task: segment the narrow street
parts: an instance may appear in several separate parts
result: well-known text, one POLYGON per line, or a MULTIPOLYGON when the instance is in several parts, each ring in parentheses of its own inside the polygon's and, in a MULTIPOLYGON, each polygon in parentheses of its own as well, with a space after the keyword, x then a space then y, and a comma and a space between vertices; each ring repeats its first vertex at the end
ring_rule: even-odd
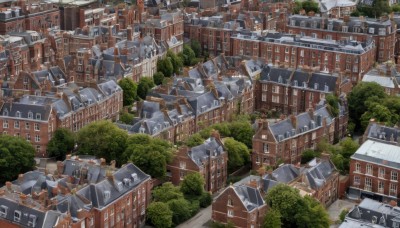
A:
POLYGON ((194 217, 187 221, 176 227, 178 228, 199 228, 208 227, 206 225, 211 218, 212 207, 210 204, 210 206, 199 211, 194 217))

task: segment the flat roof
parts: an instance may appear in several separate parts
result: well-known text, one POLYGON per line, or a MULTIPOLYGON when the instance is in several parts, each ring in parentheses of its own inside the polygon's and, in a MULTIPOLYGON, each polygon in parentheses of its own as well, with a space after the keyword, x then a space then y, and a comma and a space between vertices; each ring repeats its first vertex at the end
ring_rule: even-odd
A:
MULTIPOLYGON (((370 162, 370 163, 374 163, 379 165, 391 167, 396 169, 400 169, 400 147, 396 145, 387 144, 370 140, 366 140, 361 146, 351 157, 352 159, 370 162)), ((391 136, 386 136, 389 137, 391 136)))

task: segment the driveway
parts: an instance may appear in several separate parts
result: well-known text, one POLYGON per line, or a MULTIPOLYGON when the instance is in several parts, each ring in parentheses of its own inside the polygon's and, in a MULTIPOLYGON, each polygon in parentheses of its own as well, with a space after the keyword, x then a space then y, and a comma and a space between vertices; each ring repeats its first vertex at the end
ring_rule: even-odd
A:
MULTIPOLYGON (((331 205, 327 208, 327 211, 331 220, 332 221, 334 222, 339 220, 339 216, 341 212, 343 209, 347 209, 350 210, 357 203, 350 201, 344 200, 340 200, 340 199, 336 201, 331 205)), ((333 225, 330 227, 339 227, 334 225, 333 225)))
POLYGON ((211 220, 211 215, 212 209, 211 204, 210 206, 199 211, 194 217, 176 227, 179 228, 198 228, 209 227, 205 225, 211 220))

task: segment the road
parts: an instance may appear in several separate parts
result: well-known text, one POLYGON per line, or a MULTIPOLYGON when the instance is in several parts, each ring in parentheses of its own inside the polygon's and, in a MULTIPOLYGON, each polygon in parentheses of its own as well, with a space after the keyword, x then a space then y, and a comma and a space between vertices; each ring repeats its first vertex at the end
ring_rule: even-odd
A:
POLYGON ((204 209, 203 209, 192 218, 176 227, 179 228, 198 228, 209 227, 205 225, 211 218, 212 207, 210 206, 204 209))

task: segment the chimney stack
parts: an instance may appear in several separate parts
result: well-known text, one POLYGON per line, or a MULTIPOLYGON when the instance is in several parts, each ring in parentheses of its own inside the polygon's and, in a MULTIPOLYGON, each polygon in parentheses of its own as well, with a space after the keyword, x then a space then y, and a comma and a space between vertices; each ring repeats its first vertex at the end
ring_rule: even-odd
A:
POLYGON ((104 158, 100 158, 100 164, 101 166, 105 166, 106 164, 106 160, 104 158))
POLYGON ((311 108, 308 110, 310 117, 311 115, 311 119, 314 119, 314 112, 313 108, 311 108))
POLYGON ((8 181, 6 183, 6 187, 8 191, 11 191, 12 189, 12 183, 8 181))
POLYGON ((19 174, 18 177, 18 181, 19 183, 23 182, 24 176, 24 174, 19 174))
POLYGON ((25 194, 21 193, 19 199, 20 197, 20 204, 26 205, 27 197, 25 194))
POLYGON ((290 119, 292 123, 292 124, 296 130, 298 128, 297 125, 297 120, 296 116, 292 114, 291 116, 290 114, 290 119))

